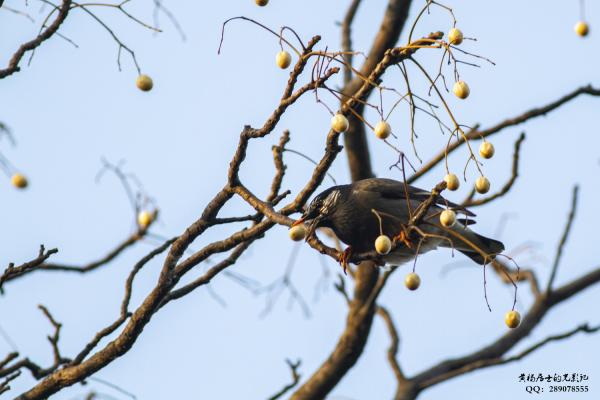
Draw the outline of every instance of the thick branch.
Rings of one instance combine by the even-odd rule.
[[[128,310],[131,297],[132,294],[133,282],[139,271],[152,259],[163,252],[174,242],[175,238],[174,238],[167,241],[157,248],[152,251],[135,264],[125,283],[125,290],[121,306],[120,317],[111,324],[98,332],[94,337],[73,360],[69,365],[76,365],[81,363],[98,344],[101,340],[111,334],[122,325],[131,314]]]
[[[566,339],[580,332],[591,334],[600,330],[600,326],[590,328],[588,324],[584,324],[576,328],[562,334],[554,335],[550,336],[543,340],[527,348],[516,355],[505,358],[490,358],[474,361],[459,369],[453,371],[443,378],[446,380],[453,377],[484,368],[506,364],[520,360],[549,343]]]
[[[346,12],[346,14],[341,25],[342,37],[341,46],[344,53],[344,58],[347,65],[344,68],[344,83],[347,84],[352,80],[352,71],[351,69],[353,61],[351,31],[351,27],[358,8],[362,0],[352,0],[352,1]]]
[[[131,315],[123,329],[115,339],[77,365],[71,365],[55,372],[18,398],[23,399],[38,399],[45,398],[65,387],[81,381],[110,363],[127,352],[133,345],[152,317],[172,292],[181,278],[192,268],[216,253],[226,252],[245,242],[250,242],[260,237],[275,224],[268,220],[261,221],[250,227],[237,232],[225,239],[211,243],[181,262],[184,253],[194,240],[215,224],[218,213],[234,194],[233,188],[239,184],[239,170],[245,158],[249,142],[252,138],[261,138],[272,132],[283,112],[302,95],[315,87],[338,70],[332,68],[318,79],[293,92],[298,76],[309,57],[302,56],[292,72],[280,103],[261,129],[254,129],[248,126],[243,129],[238,146],[230,163],[227,182],[223,188],[214,197],[205,208],[200,218],[186,229],[172,244],[163,264],[157,283],[140,305]],[[292,202],[283,208],[281,212],[285,216],[299,210],[321,181],[339,151],[337,140],[340,135],[330,132],[327,138],[326,153],[315,169],[312,178]],[[307,54],[319,38],[315,37],[305,50]],[[118,320],[115,324],[107,329],[120,325]]]
[[[459,375],[487,366],[487,364],[496,362],[532,331],[551,308],[556,305],[579,293],[590,286],[600,282],[600,266],[587,274],[549,293],[544,293],[537,298],[525,316],[520,326],[508,332],[489,345],[468,355],[458,358],[446,360],[418,374],[412,379],[420,391]]]
[[[397,42],[408,16],[411,0],[390,0],[388,4],[379,29],[375,37],[365,61],[360,70],[361,77],[368,76],[370,82],[377,82],[385,70],[380,68],[380,73],[372,74],[380,67],[385,55]],[[349,116],[350,127],[344,135],[344,142],[348,159],[351,176],[353,181],[373,176],[364,125],[355,114]],[[360,76],[356,76],[345,85],[341,92],[350,97],[357,97],[366,100],[374,88],[372,84],[366,85]],[[358,115],[362,115],[365,107],[361,104],[357,104],[355,109]]]
[[[290,397],[294,400],[305,399],[323,399],[337,384],[355,363],[362,352],[371,329],[374,312],[374,306],[366,309],[363,307],[377,281],[379,270],[369,263],[364,263],[357,269],[355,282],[354,297],[350,303],[346,326],[339,339],[334,350],[316,372]]]

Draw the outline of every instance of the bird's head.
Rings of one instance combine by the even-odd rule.
[[[308,228],[307,238],[311,236],[318,227],[323,226],[328,226],[329,218],[336,209],[341,199],[341,192],[338,187],[333,187],[324,191],[315,197],[301,217],[292,225],[296,225],[310,221]]]

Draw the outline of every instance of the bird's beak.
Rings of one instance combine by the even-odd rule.
[[[321,221],[323,217],[316,212],[312,211],[312,212],[307,210],[301,217],[291,225],[294,226],[310,221],[308,224],[308,229],[307,233],[306,238],[307,239],[313,235],[318,225]]]
[[[306,237],[307,240],[314,234],[316,229],[323,218],[321,215],[319,215],[313,219],[312,220],[308,226],[308,231]]]
[[[296,221],[292,224],[292,227],[304,223],[305,219],[305,218],[302,217]]]

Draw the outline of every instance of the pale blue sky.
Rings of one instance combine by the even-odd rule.
[[[3,176],[0,180],[0,265],[29,260],[37,254],[39,244],[61,249],[53,260],[79,264],[98,258],[131,232],[134,217],[116,180],[108,175],[100,185],[93,182],[102,156],[113,161],[126,158],[128,170],[134,171],[161,208],[161,221],[152,231],[165,236],[176,235],[197,218],[210,197],[223,185],[227,166],[243,124],[260,125],[276,105],[288,75],[273,64],[278,40],[251,24],[235,21],[228,27],[222,54],[216,55],[222,21],[243,14],[273,27],[291,26],[305,39],[320,33],[322,47],[339,48],[339,22],[347,2],[272,0],[267,8],[257,8],[252,0],[232,0],[225,2],[167,2],[189,37],[184,43],[163,15],[164,33],[155,36],[111,10],[101,13],[124,41],[135,50],[142,69],[154,78],[155,90],[144,94],[133,86],[137,73],[125,52],[120,73],[116,64],[117,45],[93,20],[76,11],[60,30],[79,45],[78,49],[55,37],[38,49],[30,67],[0,82],[0,119],[11,127],[19,145],[13,149],[6,140],[0,141],[0,151],[30,178],[31,187],[17,192]],[[267,317],[258,317],[266,303],[224,276],[217,277],[211,287],[228,303],[224,309],[203,288],[165,308],[153,319],[130,352],[95,375],[119,385],[141,398],[265,399],[290,380],[284,358],[302,358],[301,374],[307,378],[331,351],[345,323],[346,306],[330,281],[317,303],[312,298],[322,272],[318,253],[303,245],[293,277],[311,305],[312,318],[306,319],[297,305],[288,310],[286,292]],[[522,147],[521,175],[512,192],[499,201],[478,209],[478,232],[493,236],[503,213],[515,214],[500,237],[510,251],[529,241],[542,257],[533,264],[544,283],[565,221],[573,183],[581,184],[579,211],[556,282],[561,284],[599,266],[597,198],[600,194],[598,113],[600,98],[581,97],[546,117],[495,136],[496,156],[483,165],[496,189],[509,177],[513,142],[523,129],[528,135]],[[448,99],[460,122],[486,126],[548,102],[588,82],[598,87],[600,4],[586,2],[592,35],[583,41],[571,29],[579,17],[578,1],[468,1],[450,3],[466,36],[478,38],[464,47],[494,60],[497,66],[461,67],[461,77],[471,85],[471,97],[464,102]],[[408,376],[442,359],[461,355],[504,334],[503,313],[510,308],[513,292],[494,277],[488,280],[488,293],[493,312],[488,312],[484,301],[481,269],[459,255],[451,260],[449,251],[440,250],[422,257],[417,265],[424,284],[415,294],[404,289],[402,269],[390,280],[380,300],[393,312],[402,339],[399,358]],[[0,299],[0,323],[22,353],[45,365],[51,362],[51,351],[45,337],[52,329],[35,306],[44,303],[64,325],[60,343],[65,355],[71,356],[117,315],[125,278],[134,262],[151,249],[153,244],[140,244],[103,269],[85,276],[40,272],[6,285],[6,295]],[[559,344],[552,344],[517,364],[472,373],[422,393],[422,399],[472,398],[523,399],[531,397],[517,381],[519,373],[589,373],[591,393],[572,396],[582,400],[598,396],[600,342],[597,336],[578,336]],[[332,393],[330,399],[390,399],[396,387],[384,355],[389,341],[384,325],[377,319],[362,358]],[[291,129],[291,147],[317,159],[321,154],[330,115],[308,95],[288,112],[275,130]],[[231,269],[266,284],[280,276],[293,247],[284,228],[276,226]],[[596,286],[551,312],[521,347],[586,322],[600,323],[597,307],[600,291]],[[272,170],[270,146],[279,139],[275,135],[253,145],[241,175],[250,188],[263,195],[267,192]],[[39,26],[0,9],[0,61],[4,66],[17,46],[34,35]],[[379,24],[386,0],[371,0],[360,6],[352,36],[357,50],[367,49]],[[421,117],[417,148],[425,160],[446,142],[435,125]],[[311,171],[311,165],[292,154],[285,154],[288,171],[284,185],[295,193]],[[396,157],[386,146],[369,137],[375,171],[380,176],[399,178],[399,173],[387,170]],[[154,284],[161,259],[150,263],[137,280],[132,301],[137,304]],[[451,27],[449,16],[436,10],[417,27],[417,36]],[[408,111],[402,108],[389,120],[401,136],[398,145],[408,150]],[[124,398],[109,388],[91,382],[87,387],[75,386],[57,394],[56,399],[71,399],[93,389]],[[330,171],[341,184],[349,179],[344,156],[340,156]],[[152,21],[150,1],[136,0],[130,8],[144,20]],[[417,185],[428,189],[444,175],[442,168],[418,181]],[[417,57],[433,71],[439,53],[420,51]],[[524,311],[532,299],[525,284],[520,287],[518,309]],[[12,387],[14,396],[33,384],[27,372]],[[223,211],[223,215],[245,214],[249,210],[239,202]],[[195,248],[228,232],[219,228],[197,242]],[[460,261],[466,266],[442,277],[443,266]],[[386,86],[400,86],[401,77],[395,71],[386,76]],[[413,71],[413,86],[425,94],[425,80]],[[460,171],[466,156],[463,150],[449,160]],[[332,259],[325,259],[331,278],[340,271]],[[40,22],[39,3],[30,1],[30,12]],[[469,189],[464,183],[460,191],[448,197],[460,201]],[[532,265],[531,257],[515,256],[523,267]],[[5,5],[23,9],[23,1],[6,0]],[[0,338],[0,356],[12,348]]]

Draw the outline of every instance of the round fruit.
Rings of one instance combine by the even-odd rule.
[[[505,322],[508,327],[512,329],[516,328],[519,326],[521,319],[520,313],[514,310],[511,310],[505,314]]]
[[[582,21],[580,21],[575,24],[574,29],[577,35],[584,37],[588,35],[589,31],[589,27],[587,23]]]
[[[470,92],[470,89],[466,82],[459,80],[454,84],[453,88],[453,92],[455,96],[461,99],[465,99],[469,96]]]
[[[28,186],[28,182],[25,176],[19,173],[15,173],[11,178],[11,184],[17,188],[22,189],[26,188]]]
[[[148,75],[142,74],[141,73],[136,80],[136,85],[140,90],[145,91],[150,91],[153,87],[153,81]]]
[[[387,122],[382,120],[377,123],[374,129],[375,135],[380,139],[385,139],[390,136],[391,132],[391,126]]]
[[[486,141],[485,141],[483,142],[482,142],[479,148],[479,153],[483,158],[488,159],[492,158],[495,152],[494,146],[490,142]]]
[[[278,52],[276,56],[276,63],[279,68],[284,69],[288,68],[291,63],[292,58],[289,52],[285,51],[281,50],[283,51]]]
[[[419,288],[421,281],[419,275],[413,272],[406,275],[405,280],[405,282],[404,280],[405,285],[409,290],[413,291]]]
[[[453,191],[457,190],[459,188],[460,184],[458,177],[454,174],[453,173],[449,173],[444,177],[444,181],[445,181],[447,185],[447,189]]]
[[[137,221],[139,226],[144,229],[146,228],[152,223],[153,219],[153,213],[147,210],[143,210],[141,211],[140,211],[137,217]]]
[[[383,255],[385,255],[389,253],[391,249],[392,243],[389,237],[385,235],[382,235],[378,236],[375,242],[375,248],[378,254]]]
[[[303,223],[298,225],[292,226],[289,230],[289,237],[294,241],[299,241],[303,240],[306,236],[306,229]]]
[[[450,44],[455,45],[460,45],[463,41],[464,37],[462,32],[459,29],[455,28],[451,28],[448,34],[448,39]]]
[[[349,126],[349,123],[347,119],[343,114],[339,113],[337,113],[331,120],[331,128],[336,132],[341,133],[346,132]]]
[[[267,5],[269,0],[255,0],[255,3],[259,6],[263,7]]]
[[[484,176],[480,176],[476,181],[475,186],[476,191],[481,194],[484,194],[488,192],[490,188],[490,183],[488,179]]]
[[[445,227],[451,227],[455,224],[456,220],[456,213],[452,210],[449,209],[442,211],[440,215],[440,223]]]

